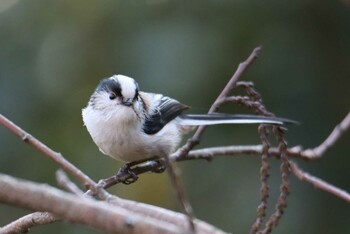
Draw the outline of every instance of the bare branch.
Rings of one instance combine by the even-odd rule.
[[[309,159],[316,159],[320,157],[336,143],[341,137],[350,127],[350,112],[349,112],[346,117],[342,120],[342,122],[337,125],[323,143],[316,147],[315,148],[306,150],[301,153],[301,156],[306,157]]]
[[[292,171],[296,177],[302,181],[308,182],[309,183],[313,185],[317,188],[334,195],[344,200],[349,203],[350,203],[350,194],[344,190],[340,189],[337,187],[323,180],[311,175],[308,173],[299,168],[295,162],[290,162],[291,167]]]
[[[204,159],[209,161],[213,159],[214,157],[223,156],[240,156],[244,154],[247,155],[261,155],[263,151],[263,146],[261,145],[249,145],[245,146],[231,146],[209,147],[195,150],[191,150],[188,155],[184,160],[191,160]],[[272,148],[269,150],[269,154],[272,155],[277,156],[278,152],[276,148]],[[182,161],[182,158],[181,160],[178,161]]]
[[[26,208],[50,212],[69,221],[79,223],[105,231],[123,233],[186,233],[187,225],[185,225],[186,216],[178,213],[161,208],[149,205],[117,198],[111,195],[107,201],[111,204],[95,201],[90,199],[72,195],[47,185],[38,184],[30,182],[19,180],[6,175],[0,174],[0,201]],[[30,220],[38,216],[44,216],[45,214],[40,212],[36,212],[20,219],[6,226],[6,229],[0,229],[0,234],[7,230],[9,234],[18,230],[25,230],[36,225],[49,223],[48,220],[52,222],[57,221],[59,218],[53,218],[52,214],[48,214],[48,217],[43,217],[42,222],[30,222]],[[220,230],[206,223],[199,220],[194,220],[199,233],[215,233],[220,234],[225,233]],[[25,223],[21,222],[23,220],[27,221]]]
[[[27,233],[31,227],[33,227],[38,225],[47,224],[57,221],[58,219],[50,213],[46,212],[34,212],[34,213],[24,216],[5,226],[1,228],[0,226],[0,233],[4,234],[17,233]]]
[[[56,179],[59,185],[64,188],[68,191],[79,196],[84,196],[84,192],[75,184],[69,179],[67,175],[63,170],[60,169],[56,171]]]
[[[109,204],[117,206],[134,212],[138,214],[153,217],[162,220],[162,221],[171,223],[186,230],[186,225],[184,221],[187,217],[183,214],[179,213],[159,207],[148,204],[122,199],[116,196],[110,195],[108,199],[106,200]],[[195,218],[194,222],[196,226],[196,230],[200,233],[222,233],[221,231],[214,227],[200,220],[196,219]],[[66,184],[74,184],[67,176],[64,180],[66,181]],[[65,172],[61,171],[63,174]],[[36,212],[39,213],[41,212]]]
[[[19,137],[25,142],[30,145],[38,151],[49,158],[54,161],[58,164],[66,171],[72,174],[84,184],[88,186],[93,190],[94,190],[95,194],[98,194],[102,196],[105,191],[94,188],[95,182],[78,168],[71,163],[63,157],[61,153],[56,152],[31,135],[25,131],[8,119],[1,114],[0,115],[0,123],[9,130]]]
[[[234,89],[237,82],[242,75],[247,69],[255,60],[259,55],[261,50],[261,47],[256,47],[252,52],[248,58],[244,62],[240,63],[237,69],[225,87],[212,105],[208,112],[208,113],[212,113],[218,111],[219,108],[222,103],[222,99],[228,96],[229,96],[230,92]],[[188,152],[194,148],[199,142],[206,128],[206,126],[200,126],[196,131],[192,137],[188,140],[186,144],[179,148],[176,152],[171,155],[171,157],[175,158],[175,162],[179,160],[176,158],[183,158],[187,156]]]
[[[184,214],[176,212],[163,208],[148,204],[127,200],[119,198],[112,196],[108,201],[109,203],[117,205],[124,208],[146,216],[150,216],[162,220],[162,221],[171,223],[184,229],[189,228],[186,222],[186,217]],[[203,234],[209,233],[207,234],[219,234],[224,232],[211,225],[200,220],[196,219],[194,222],[196,226],[196,232]]]
[[[194,222],[195,216],[187,194],[182,180],[180,169],[176,166],[171,158],[167,157],[165,157],[166,164],[168,169],[168,173],[176,194],[178,200],[182,207],[183,211],[187,216],[188,223],[189,225],[189,229],[192,233],[196,233],[196,228]]]
[[[112,208],[105,203],[94,201],[90,199],[86,199],[73,195],[67,193],[47,185],[41,185],[26,181],[21,181],[5,175],[0,174],[0,197],[1,201],[18,206],[30,209],[44,211],[48,211],[56,215],[72,222],[76,222],[108,232],[123,233],[184,233],[184,230],[180,229],[174,225],[149,217],[141,216],[128,210],[114,206]]]

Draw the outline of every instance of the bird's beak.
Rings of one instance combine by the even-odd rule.
[[[122,101],[122,105],[128,106],[129,107],[133,105],[133,100],[131,99],[126,99]]]

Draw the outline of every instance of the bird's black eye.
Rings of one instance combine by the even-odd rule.
[[[112,100],[113,100],[118,96],[113,92],[112,91],[109,95],[109,99]]]

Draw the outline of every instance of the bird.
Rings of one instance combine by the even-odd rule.
[[[205,125],[228,124],[263,124],[282,125],[286,123],[295,123],[289,119],[274,117],[269,117],[254,115],[242,115],[222,113],[206,114],[184,114],[183,112],[190,107],[170,97],[160,94],[140,91],[138,83],[133,78],[123,75],[114,75],[101,81],[91,96],[86,107],[82,109],[82,116],[84,124],[92,139],[102,153],[124,163],[130,163],[140,161],[145,161],[152,158],[160,158],[165,157],[175,151],[183,136],[197,126]]]

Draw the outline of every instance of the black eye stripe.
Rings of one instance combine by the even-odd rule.
[[[137,88],[135,91],[135,95],[133,99],[136,100],[138,98],[139,94],[139,92]]]
[[[136,100],[138,98],[139,94],[139,88],[138,84],[134,79],[135,89],[135,93],[134,100]]]
[[[102,91],[106,91],[114,93],[115,95],[120,97],[122,96],[121,92],[121,88],[120,83],[112,79],[105,79],[101,81],[96,90],[97,92]]]

